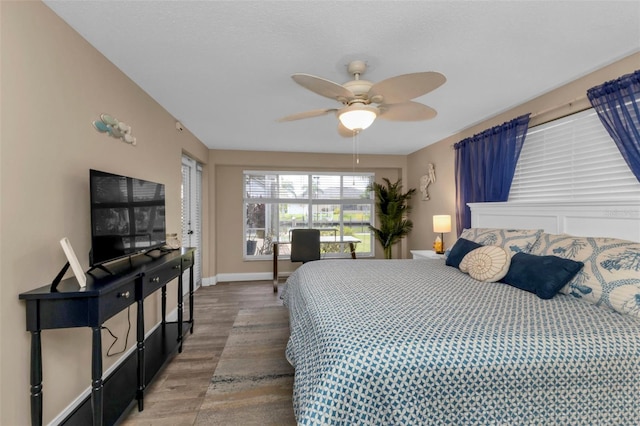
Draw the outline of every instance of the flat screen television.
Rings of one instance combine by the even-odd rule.
[[[92,267],[135,254],[142,253],[159,248],[166,243],[165,206],[165,186],[162,184],[125,176],[90,169],[91,236],[91,246],[90,263]]]

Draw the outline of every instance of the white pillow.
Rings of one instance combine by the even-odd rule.
[[[495,246],[484,246],[473,250],[464,257],[460,264],[460,270],[464,272],[467,270],[470,276],[477,280],[485,282],[496,282],[503,278],[507,273],[509,269],[511,261],[511,257],[507,251],[501,247]]]

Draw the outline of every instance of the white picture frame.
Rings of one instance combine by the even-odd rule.
[[[63,237],[60,241],[60,243],[76,278],[81,288],[86,287],[86,276],[84,271],[81,266],[75,253],[67,237]]]

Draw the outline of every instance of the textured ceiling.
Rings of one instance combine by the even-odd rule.
[[[336,116],[331,115],[278,124],[277,118],[307,110],[338,107],[338,103],[300,87],[289,76],[296,72],[308,73],[341,83],[350,80],[345,66],[353,59],[365,60],[370,68],[362,78],[375,82],[400,74],[435,70],[447,76],[447,82],[437,90],[416,99],[438,110],[437,118],[422,122],[393,122],[378,120],[359,136],[360,153],[383,154],[408,154],[628,55],[640,50],[640,1],[231,1],[44,1],[47,5],[212,149],[228,149],[344,153],[352,152],[351,139],[338,136]]]

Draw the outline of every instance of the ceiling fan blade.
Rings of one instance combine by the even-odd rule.
[[[437,115],[437,111],[432,108],[420,103],[411,101],[392,104],[384,104],[379,106],[380,111],[379,118],[392,121],[419,121],[432,119]]]
[[[338,110],[333,108],[331,109],[320,109],[303,112],[297,113],[283,117],[277,120],[279,122],[293,121],[296,120],[310,118],[325,115],[331,112],[337,111]]]
[[[298,73],[292,75],[292,79],[297,83],[309,90],[310,90],[322,96],[342,102],[344,102],[354,97],[353,92],[339,84],[322,78],[307,74]]]
[[[369,90],[368,98],[372,100],[374,96],[381,96],[384,104],[393,104],[410,100],[423,95],[437,88],[446,82],[446,76],[437,72],[420,72],[418,73],[405,74],[386,79],[375,84]]]
[[[347,137],[352,137],[354,133],[354,131],[350,130],[347,128],[338,120],[338,132],[340,136]]]

